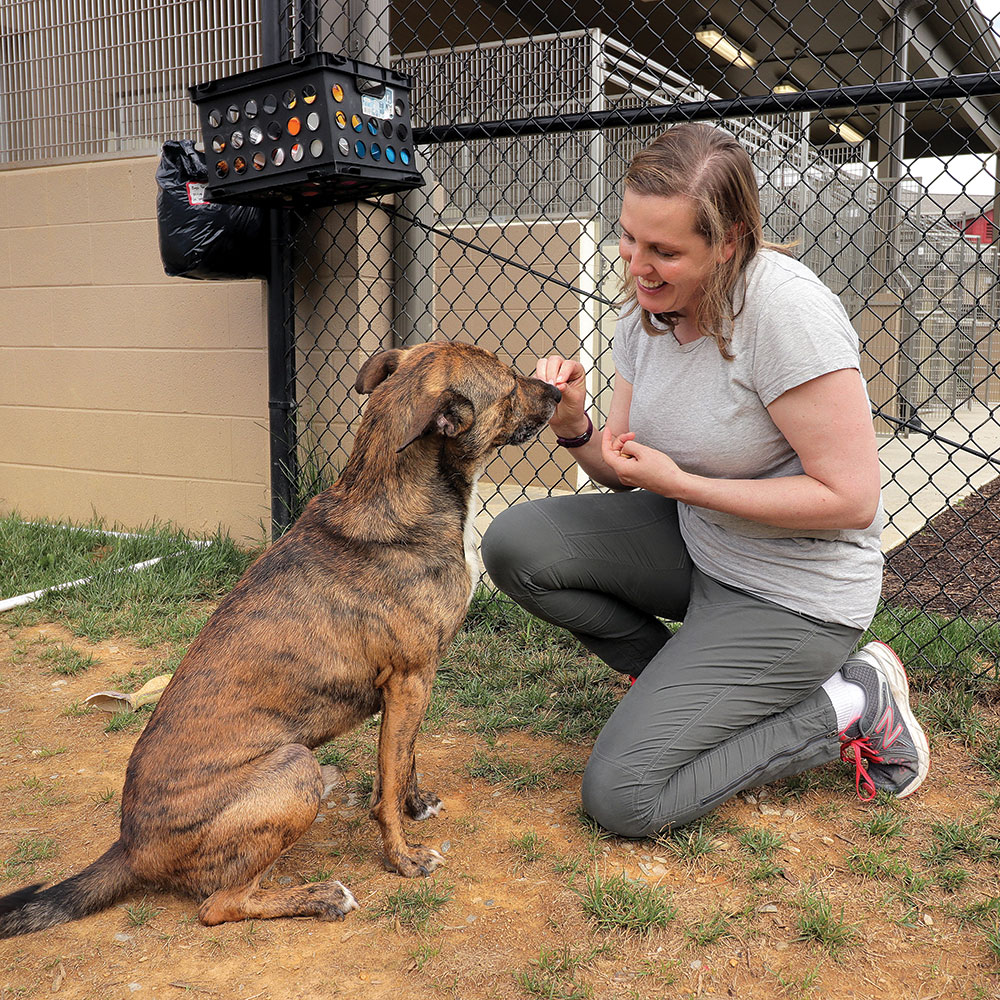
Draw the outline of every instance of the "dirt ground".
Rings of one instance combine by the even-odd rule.
[[[933,774],[919,794],[900,806],[905,830],[891,842],[875,841],[857,825],[873,813],[854,798],[851,776],[838,764],[812,789],[780,788],[738,798],[719,810],[712,853],[687,859],[655,843],[603,839],[580,819],[578,773],[564,773],[555,788],[520,792],[467,775],[466,764],[486,743],[459,723],[420,735],[417,748],[423,787],[436,791],[446,803],[442,815],[413,827],[412,836],[445,852],[447,865],[429,880],[452,894],[423,930],[377,913],[395,891],[417,885],[380,870],[377,829],[349,784],[331,793],[311,831],[276,866],[270,877],[289,885],[327,871],[350,887],[362,907],[341,923],[286,919],[206,928],[195,920],[196,901],[158,892],[137,895],[89,918],[0,943],[0,997],[169,998],[423,998],[628,998],[692,997],[957,999],[1000,996],[1000,962],[962,909],[997,896],[997,859],[963,861],[969,879],[957,893],[930,886],[903,899],[893,879],[866,878],[849,869],[850,851],[884,847],[922,872],[934,869],[920,858],[936,821],[980,814],[984,791],[998,791],[955,738],[934,738]],[[93,859],[115,839],[123,771],[139,730],[106,733],[108,714],[65,712],[117,676],[148,665],[158,653],[117,639],[91,646],[55,623],[16,628],[0,624],[0,894],[30,882],[63,878]],[[667,890],[678,914],[665,928],[646,933],[598,930],[588,917],[575,890],[595,871]],[[823,890],[837,915],[856,927],[857,940],[837,959],[799,934],[797,900],[805,885]],[[737,839],[737,830],[768,830],[781,834],[780,877],[758,882],[747,879],[748,860]],[[583,766],[588,748],[514,733],[497,741],[504,754],[530,763],[557,755]],[[58,676],[37,652],[55,641],[94,655],[96,663],[75,676]],[[18,865],[18,848],[25,841],[50,841],[50,857]],[[540,857],[527,861],[511,844],[531,831],[537,834]],[[716,913],[729,921],[722,937],[691,931]],[[552,971],[554,954],[563,956],[561,971]]]
[[[887,556],[882,591],[885,600],[950,616],[962,615],[995,618],[1000,614],[1000,476],[969,494],[960,504],[946,509]]]

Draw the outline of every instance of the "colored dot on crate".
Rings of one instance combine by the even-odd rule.
[[[253,165],[256,170],[262,170],[266,165],[266,158],[263,152],[256,152],[253,157]]]
[[[247,168],[247,161],[242,157],[236,157],[233,165],[236,172],[240,174],[244,173]]]
[[[231,144],[234,149],[242,148],[244,141],[244,134],[240,131],[234,131],[230,139]]]
[[[283,164],[285,157],[285,152],[280,146],[272,150],[271,155],[272,162],[277,166],[281,166]]]
[[[240,113],[239,108],[235,105],[231,105],[227,111],[227,118],[229,122],[234,123],[238,121],[240,117]]]
[[[358,157],[364,157],[366,153],[366,147],[364,141],[358,140],[355,145],[355,152]]]
[[[311,112],[306,119],[306,125],[310,131],[315,131],[319,128],[320,122],[320,115],[316,112]]]
[[[403,164],[408,165],[411,160],[411,155],[409,150],[404,148],[400,152],[400,159]]]
[[[297,136],[301,130],[301,120],[297,117],[291,117],[286,124],[286,130],[290,136]]]
[[[344,91],[341,85],[335,83],[331,88],[331,93],[333,97],[338,103],[343,101],[344,97]]]
[[[208,115],[208,121],[210,126],[214,128],[219,126],[222,121],[222,112],[217,109],[211,109]]]
[[[396,160],[397,156],[395,148],[390,145],[385,148],[385,154],[387,162],[394,163]]]
[[[262,107],[264,114],[273,114],[277,108],[277,99],[274,95],[268,94],[263,100]]]
[[[291,159],[296,162],[301,161],[304,155],[304,148],[301,143],[296,143],[292,145],[290,152]]]
[[[224,160],[221,160],[216,163],[216,173],[221,178],[227,176],[229,169],[228,163]]]
[[[354,114],[351,119],[351,124],[353,129],[358,132],[362,131],[363,126],[363,122],[359,115]]]
[[[215,136],[212,140],[212,148],[214,152],[219,153],[223,152],[226,147],[226,143],[222,136]]]
[[[343,155],[348,155],[350,150],[350,146],[347,140],[348,139],[341,137],[338,143],[338,148]]]
[[[258,105],[257,101],[253,99],[250,99],[246,101],[244,108],[244,115],[248,118],[255,118],[258,113]]]
[[[313,157],[318,157],[322,155],[324,148],[322,140],[318,139],[314,139],[310,145],[310,152]]]
[[[263,139],[263,132],[261,128],[257,126],[255,126],[250,129],[249,136],[251,144],[257,145],[261,143]]]
[[[311,85],[305,85],[302,91],[304,103],[309,104],[314,103],[317,97],[317,92],[315,87]]]
[[[289,89],[282,94],[282,103],[285,108],[291,110],[296,106],[297,101],[295,93],[293,90]]]
[[[338,127],[342,128],[346,128],[347,124],[347,120],[346,115],[341,111],[336,112],[336,120]]]
[[[373,119],[369,119],[367,123],[367,127],[370,134],[374,136],[378,134],[378,124]]]

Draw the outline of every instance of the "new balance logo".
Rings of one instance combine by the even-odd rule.
[[[882,734],[882,744],[883,748],[887,748],[893,745],[899,737],[904,732],[904,725],[900,723],[895,724],[893,708],[891,704],[887,706],[885,711],[873,730],[873,734]]]

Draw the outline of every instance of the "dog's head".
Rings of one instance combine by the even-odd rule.
[[[487,350],[460,342],[440,342],[381,352],[364,363],[354,385],[359,392],[374,394],[368,409],[376,408],[383,420],[390,420],[398,433],[397,451],[405,450],[418,441],[434,435],[453,440],[456,447],[474,461],[485,457],[504,444],[524,444],[546,424],[560,398],[559,391],[547,383],[520,375]]]

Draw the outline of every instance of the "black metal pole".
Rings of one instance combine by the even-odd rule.
[[[296,448],[295,327],[293,286],[294,280],[290,257],[290,216],[287,210],[272,208],[269,212],[270,234],[270,258],[267,289],[268,380],[269,403],[271,517],[271,538],[277,538],[290,526],[295,516],[298,467]],[[280,61],[289,55],[290,41],[288,0],[262,0],[260,30],[262,63],[266,65]]]

